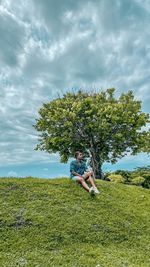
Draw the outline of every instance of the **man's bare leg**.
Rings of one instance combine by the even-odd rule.
[[[88,179],[87,179],[91,184],[94,188],[97,188],[93,179],[90,175]]]
[[[80,185],[81,183],[81,186],[85,189],[87,189],[85,190],[89,192],[90,188],[89,187],[85,181],[83,177],[78,177],[77,181]]]
[[[89,192],[90,189],[86,182],[84,180],[80,182],[84,189],[85,189]]]
[[[86,173],[82,176],[87,180],[89,180],[89,181],[94,188],[97,188],[93,179],[91,175],[92,175],[92,172],[90,171]]]

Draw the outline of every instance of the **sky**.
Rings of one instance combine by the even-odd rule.
[[[72,158],[66,164],[60,163],[59,152],[51,154],[43,151],[35,151],[34,149],[38,141],[39,132],[34,129],[35,118],[39,117],[38,111],[44,102],[48,102],[56,98],[57,94],[80,88],[88,90],[95,89],[101,90],[114,87],[116,91],[116,97],[129,90],[133,90],[136,99],[142,100],[142,110],[148,114],[150,110],[150,89],[149,85],[150,79],[150,0],[144,0],[67,0],[20,0],[18,5],[18,0],[0,0],[0,177],[25,177],[29,176],[46,178],[69,177],[69,165]],[[140,166],[148,165],[150,159],[146,153],[141,153],[135,156],[128,155],[120,160],[115,164],[104,163],[102,171],[112,171],[118,169],[125,169],[130,170]],[[147,130],[149,125],[145,125]]]

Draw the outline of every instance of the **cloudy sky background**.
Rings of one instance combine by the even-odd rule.
[[[144,0],[79,0],[25,0],[0,0],[0,176],[31,176],[47,178],[65,176],[69,176],[69,161],[66,165],[60,163],[59,153],[51,154],[34,150],[38,140],[38,134],[32,126],[38,116],[38,111],[42,104],[56,98],[58,92],[81,88],[90,89],[104,89],[112,87],[116,87],[116,98],[122,92],[126,92],[130,89],[134,90],[135,97],[142,100],[142,111],[149,113],[150,91],[149,83],[150,79],[150,0]],[[105,163],[102,170],[128,169],[149,164],[149,158],[146,154],[142,153],[134,157],[129,156],[121,160],[115,165]]]

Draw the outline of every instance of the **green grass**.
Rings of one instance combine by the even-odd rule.
[[[29,177],[25,178],[0,178],[0,267],[16,267],[20,266],[31,267],[60,267],[58,266],[70,267],[150,267],[150,211],[149,207],[150,201],[150,190],[135,186],[109,182],[100,180],[96,180],[97,187],[102,191],[100,195],[92,196],[79,185],[67,178],[51,179],[43,179]]]

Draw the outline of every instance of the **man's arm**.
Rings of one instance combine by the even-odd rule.
[[[89,167],[88,169],[88,162],[86,163],[84,163],[84,171],[88,171]]]

